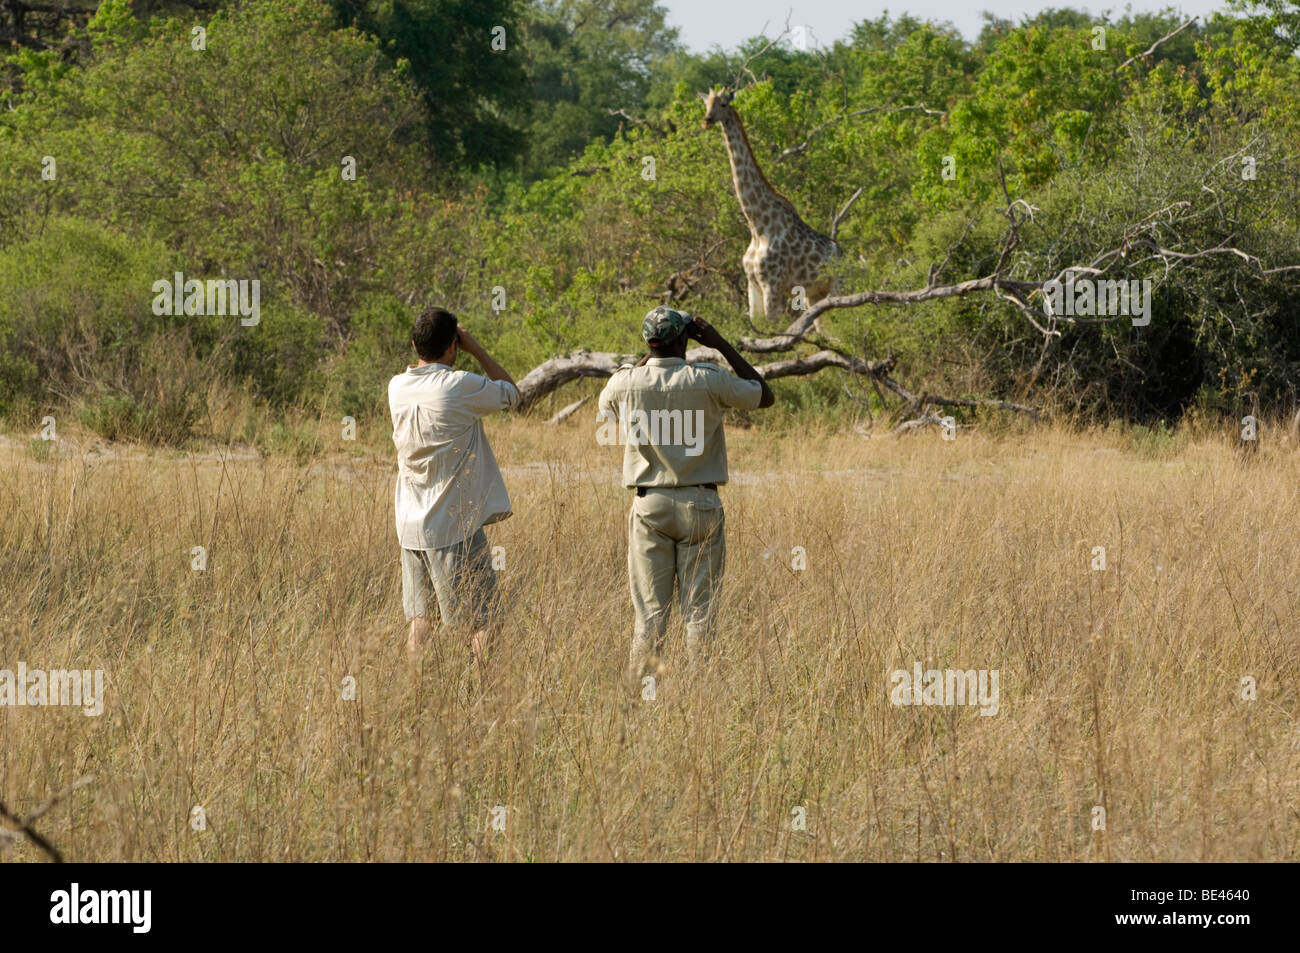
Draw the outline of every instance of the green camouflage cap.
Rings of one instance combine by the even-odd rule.
[[[642,335],[645,342],[664,345],[672,343],[685,331],[691,320],[690,315],[659,305],[646,314],[642,326]]]

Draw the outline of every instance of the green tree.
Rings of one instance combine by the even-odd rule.
[[[666,10],[653,0],[540,0],[530,7],[524,26],[524,57],[530,81],[531,108],[527,130],[529,146],[521,170],[529,181],[580,154],[590,141],[611,138],[629,115],[640,120],[653,77],[654,63],[680,52],[676,29],[666,25]]]
[[[326,318],[339,336],[344,336],[351,307],[370,284],[385,232],[430,179],[419,144],[424,117],[417,94],[401,75],[390,68],[372,40],[352,30],[338,30],[325,6],[300,0],[291,3],[255,2],[221,11],[207,23],[206,49],[193,49],[188,21],[157,21],[143,40],[120,44],[112,30],[99,30],[94,62],[46,97],[11,115],[12,182],[25,183],[15,206],[77,213],[165,241],[195,272],[258,278],[271,290]],[[42,182],[38,161],[45,154],[57,158],[58,180]]]
[[[433,159],[442,168],[508,163],[525,149],[527,141],[517,115],[527,107],[528,85],[521,50],[523,35],[523,6],[520,0],[330,0],[339,22],[377,36],[384,51],[395,63],[404,64],[423,97],[427,115],[426,135]]]

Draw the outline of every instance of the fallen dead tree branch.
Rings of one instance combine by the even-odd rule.
[[[921,417],[904,421],[890,431],[890,436],[898,437],[918,429],[929,426],[944,427],[944,419],[936,414],[928,414]],[[961,429],[965,430],[972,429],[972,425],[955,425],[953,429]]]
[[[996,274],[945,285],[931,283],[921,288],[900,291],[874,290],[828,297],[818,301],[802,312],[783,332],[767,338],[741,338],[737,348],[753,353],[771,353],[791,350],[804,340],[818,318],[829,311],[885,303],[909,304],[964,296],[979,292],[1010,292],[1023,299],[1043,291],[1044,287],[1067,272],[1103,275],[1106,269],[1087,264],[1064,268],[1057,276],[1039,281],[1026,281],[1001,278]],[[1187,253],[1165,248],[1146,239],[1135,239],[1104,253],[1094,260],[1109,263],[1125,258],[1131,248],[1145,248],[1150,250],[1149,258],[1160,259],[1171,269],[1175,264],[1216,255],[1232,255],[1247,263],[1257,275],[1262,276],[1300,270],[1300,264],[1268,267],[1257,257],[1235,247],[1223,246]],[[1055,315],[1057,321],[1072,323],[1073,318]]]
[[[896,395],[902,404],[905,413],[924,413],[927,407],[984,407],[1025,413],[1036,419],[1041,419],[1041,412],[1034,407],[997,399],[953,398],[927,392],[914,393],[893,377],[894,358],[871,361],[829,349],[823,349],[811,354],[773,361],[754,368],[768,381],[791,377],[812,375],[831,367],[866,377]],[[521,398],[518,410],[524,412],[543,397],[569,382],[584,378],[608,378],[623,364],[635,364],[641,356],[579,350],[543,363],[518,382]],[[687,363],[706,361],[726,365],[719,353],[709,348],[693,348],[686,353]],[[583,405],[585,398],[566,406],[548,421],[555,424],[568,417]]]
[[[578,350],[564,356],[551,359],[531,371],[518,382],[521,399],[517,409],[522,412],[550,393],[567,383],[584,378],[607,378],[624,363],[635,364],[642,356]],[[894,360],[868,361],[829,350],[822,350],[809,355],[784,359],[758,366],[756,370],[767,380],[813,374],[832,367],[870,376],[885,374],[893,367]],[[706,348],[693,348],[686,353],[688,363],[707,361],[726,365],[719,352]]]
[[[589,401],[591,397],[587,396],[567,405],[555,414],[548,420],[548,424],[555,425],[564,421]]]

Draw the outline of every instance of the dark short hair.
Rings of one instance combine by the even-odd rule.
[[[428,307],[415,320],[412,332],[412,341],[420,358],[426,361],[435,361],[444,354],[458,335],[458,322],[456,316],[447,310],[436,307]]]

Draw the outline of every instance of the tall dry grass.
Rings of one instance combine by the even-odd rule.
[[[676,616],[655,701],[629,703],[618,684],[631,630],[624,537],[629,494],[616,484],[618,450],[598,447],[586,418],[557,427],[499,419],[490,429],[517,511],[488,534],[505,552],[510,624],[489,692],[469,693],[466,651],[444,639],[414,665],[406,660],[391,496],[394,467],[379,433],[368,453],[151,452],[62,439],[51,448],[10,437],[0,451],[0,667],[105,669],[107,708],[98,719],[67,708],[0,708],[0,797],[17,813],[87,773],[96,777],[38,825],[70,860],[1295,860],[1300,832],[1300,734],[1297,730],[1300,450],[1282,441],[1244,459],[1226,434],[1189,430],[1170,438],[1056,429],[866,440],[851,434],[731,432],[732,484],[727,487],[728,571],[714,658],[688,677]],[[1000,711],[890,705],[890,670],[924,667],[1000,670]],[[208,548],[208,570],[191,570],[193,546]],[[1093,546],[1106,547],[1107,570],[1091,570]],[[806,548],[807,570],[791,569],[794,546]],[[7,859],[37,858],[31,846],[14,845]],[[193,807],[205,809],[207,830],[191,829]],[[1243,677],[1256,680],[1256,699],[1243,699]],[[492,829],[495,807],[505,807],[505,831]],[[356,700],[342,698],[345,677],[356,679]],[[1094,830],[1094,807],[1105,807],[1105,831]],[[806,808],[806,831],[793,827],[796,807]]]

